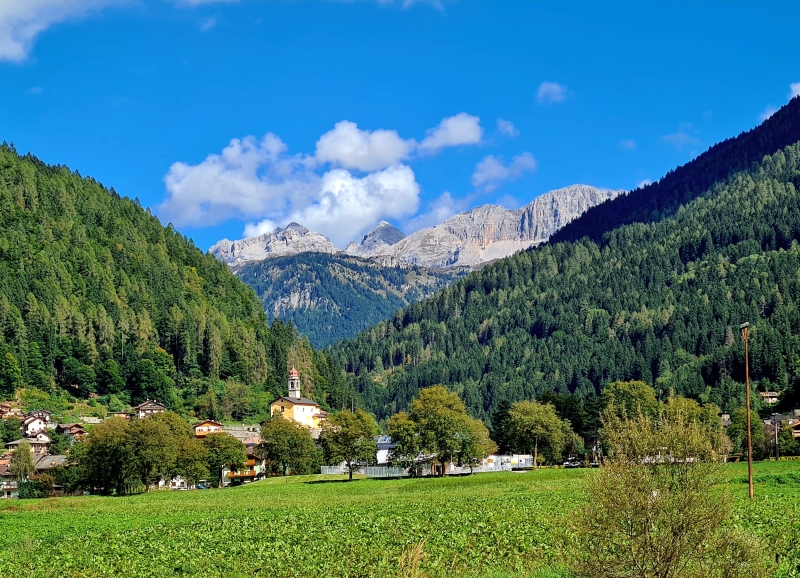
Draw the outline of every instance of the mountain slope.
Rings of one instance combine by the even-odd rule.
[[[306,253],[245,264],[234,268],[234,272],[260,295],[269,318],[291,321],[315,347],[325,347],[341,339],[353,336],[378,322],[391,317],[397,310],[432,294],[463,276],[466,271],[456,268],[445,271],[423,269],[404,264],[397,267],[383,267],[372,261],[349,256]]]
[[[753,163],[800,140],[800,97],[796,97],[758,127],[715,145],[692,161],[675,169],[656,182],[630,192],[600,206],[574,220],[552,236],[549,242],[574,241],[586,236],[599,243],[605,233],[621,225],[637,222],[654,222],[674,214],[681,205],[702,194],[716,182],[738,171],[746,169]]]
[[[536,397],[547,391],[574,392],[585,398],[592,397],[609,381],[640,379],[652,384],[663,394],[672,389],[679,394],[710,400],[730,411],[743,402],[743,352],[737,328],[742,321],[751,321],[751,371],[756,387],[785,390],[788,397],[800,395],[800,275],[800,144],[795,144],[716,184],[657,223],[626,225],[607,233],[602,247],[589,239],[550,244],[504,259],[475,272],[432,298],[419,303],[334,349],[334,356],[355,378],[355,383],[372,410],[383,416],[407,406],[420,387],[441,383],[452,385],[475,415],[486,416],[502,402]],[[775,142],[774,123],[766,123],[745,137],[746,142]],[[688,181],[700,180],[704,172],[727,170],[697,162],[698,175],[684,174]],[[789,133],[788,127],[779,126],[778,134]]]
[[[232,274],[227,266],[196,248],[193,243],[170,227],[165,227],[139,204],[61,166],[49,166],[30,155],[22,157],[5,144],[0,147],[0,397],[9,398],[19,387],[35,387],[54,404],[68,395],[83,397],[97,395],[114,409],[152,397],[179,411],[195,410],[197,415],[242,418],[261,413],[269,391],[283,393],[288,355],[295,345],[295,330],[281,326],[269,330],[262,307],[252,290]]]

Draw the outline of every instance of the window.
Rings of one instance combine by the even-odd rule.
[[[283,413],[285,410],[284,406],[281,406],[280,409],[281,412]]]

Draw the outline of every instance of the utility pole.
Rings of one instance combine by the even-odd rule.
[[[747,437],[748,453],[748,474],[749,496],[752,500],[754,496],[753,477],[752,441],[751,428],[750,390],[749,373],[748,344],[749,342],[749,321],[740,325],[740,328],[745,348],[746,406]]]

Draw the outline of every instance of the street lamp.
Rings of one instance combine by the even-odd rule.
[[[754,497],[753,477],[752,443],[751,426],[750,392],[749,373],[748,346],[749,340],[749,322],[745,322],[738,327],[740,328],[745,348],[746,406],[747,438],[748,452],[748,473],[749,495],[751,499]]]
[[[774,427],[775,437],[775,450],[776,460],[779,459],[779,452],[778,437],[779,427],[781,423],[783,416],[779,413],[772,413],[771,416],[772,423]]]

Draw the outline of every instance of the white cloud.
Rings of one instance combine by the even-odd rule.
[[[404,139],[394,130],[381,129],[373,131],[359,129],[356,123],[345,120],[338,123],[317,141],[315,157],[318,162],[367,172],[389,167],[409,158],[415,151],[424,154],[436,154],[446,147],[475,144],[480,143],[483,133],[479,118],[463,112],[442,120],[437,127],[428,130],[426,138],[419,143],[412,139]]]
[[[567,98],[567,87],[556,82],[544,81],[539,86],[537,92],[537,102],[541,104],[547,104],[561,102]]]
[[[500,182],[508,180],[512,181],[522,176],[523,172],[530,172],[536,169],[537,163],[534,157],[529,152],[525,152],[520,155],[514,156],[509,166],[504,164],[502,158],[497,157],[490,155],[486,157],[478,163],[472,176],[472,184],[477,189],[481,189],[485,192],[490,192],[496,189]]]
[[[514,125],[511,121],[505,120],[501,118],[497,118],[497,128],[499,132],[505,135],[510,137],[514,137],[519,136],[520,132]]]
[[[796,82],[798,83],[792,83],[790,86],[790,92],[789,97],[790,99],[800,95],[800,82]]]
[[[414,172],[406,165],[396,165],[360,178],[354,176],[346,169],[335,169],[324,174],[314,200],[307,206],[291,214],[289,219],[328,236],[337,246],[344,247],[348,241],[362,236],[382,219],[401,219],[418,212],[420,188],[416,182]]]
[[[216,18],[210,17],[202,21],[200,25],[200,29],[203,33],[212,29],[216,26],[217,22]]]
[[[759,120],[763,122],[764,121],[771,117],[776,111],[777,113],[777,108],[771,105],[770,105],[766,107],[766,108],[759,116]]]
[[[396,164],[409,155],[415,145],[414,140],[403,140],[395,130],[378,130],[371,132],[359,129],[356,123],[344,120],[336,124],[334,128],[320,137],[316,144],[316,158],[321,162],[327,162],[347,168],[353,168],[364,171],[376,170]]]
[[[639,189],[651,184],[652,180],[651,182],[649,179],[644,179],[637,183],[637,187],[635,188]]]
[[[697,131],[690,123],[682,123],[676,133],[669,134],[662,137],[662,140],[671,144],[677,149],[680,150],[687,146],[696,146],[700,144],[700,140],[696,135]]]
[[[628,139],[624,139],[619,143],[622,148],[630,149],[631,150],[636,149],[636,143],[632,140]]]
[[[128,0],[1,0],[0,5],[0,60],[19,62],[26,60],[38,35],[55,24],[72,19],[82,18],[91,12],[108,6],[124,4]]]
[[[427,137],[416,147],[423,152],[437,152],[445,147],[480,143],[483,135],[483,129],[480,125],[478,117],[463,112],[456,115],[443,119],[438,126],[427,131]]]
[[[276,135],[268,134],[259,140],[253,137],[235,139],[219,154],[212,154],[195,166],[180,162],[173,164],[164,179],[167,191],[166,199],[159,207],[159,215],[179,226],[210,226],[234,217],[250,221],[245,228],[245,235],[252,236],[295,221],[326,235],[341,246],[364,233],[382,218],[401,219],[418,211],[420,188],[410,167],[398,164],[358,178],[342,167],[320,174],[313,172],[317,162],[309,156],[288,155],[286,146]]]
[[[135,4],[135,0],[0,0],[0,61],[22,62],[27,59],[37,37],[52,26],[65,21],[80,19],[107,7]],[[204,4],[238,2],[238,0],[172,0],[174,4],[192,7]]]

